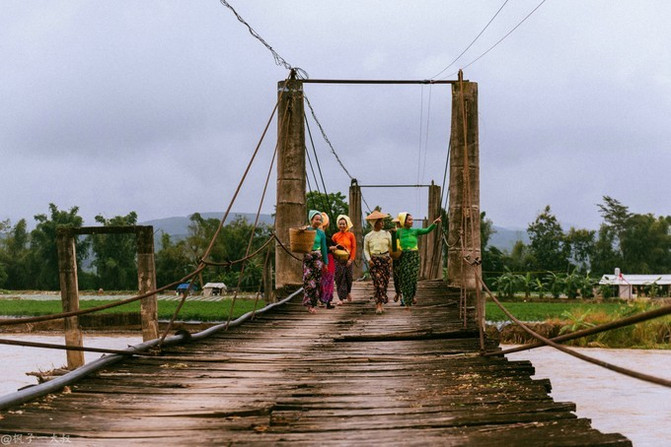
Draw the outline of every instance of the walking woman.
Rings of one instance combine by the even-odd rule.
[[[323,271],[321,281],[321,287],[320,302],[328,309],[332,309],[335,307],[332,303],[334,292],[334,284],[335,264],[333,254],[328,252],[327,256],[328,260],[328,267]],[[329,227],[330,219],[326,213],[322,212],[322,229],[326,235],[326,243],[328,247],[329,238],[327,232]]]
[[[392,233],[392,249],[390,253],[392,258],[392,275],[395,291],[394,302],[401,300],[401,306],[404,306],[402,294],[400,272],[400,256],[402,253],[399,240],[395,237],[395,233]],[[397,216],[392,221],[396,226],[396,231],[400,226],[400,222]]]
[[[342,214],[338,216],[336,221],[339,231],[332,236],[332,240],[335,244],[330,247],[330,251],[333,252],[341,247],[349,253],[348,259],[344,260],[335,260],[335,277],[336,289],[339,300],[336,304],[341,304],[345,301],[352,302],[351,292],[353,280],[353,264],[356,253],[356,239],[353,233],[350,231],[353,225],[349,217]]]
[[[366,235],[364,239],[364,255],[369,265],[369,269],[375,291],[376,309],[376,313],[381,314],[383,311],[383,304],[388,303],[387,290],[388,284],[391,272],[391,259],[389,254],[392,244],[391,234],[387,231],[382,229],[384,224],[383,219],[390,216],[388,214],[384,214],[377,210],[375,210],[365,219],[373,222],[373,230]]]
[[[399,274],[401,282],[402,300],[408,310],[411,306],[416,303],[415,295],[416,293],[420,261],[417,241],[419,236],[427,234],[434,230],[441,221],[440,217],[434,220],[432,224],[426,228],[412,228],[413,222],[413,218],[408,212],[401,212],[398,216],[400,227],[395,233],[394,239],[398,238],[402,250],[402,254],[400,259]]]
[[[304,255],[303,264],[303,282],[304,292],[303,305],[306,306],[310,313],[316,313],[316,307],[318,303],[321,291],[321,282],[322,272],[328,269],[328,261],[326,239],[324,231],[320,228],[322,224],[322,214],[316,210],[310,210],[309,215],[309,220],[310,224],[308,228],[316,232],[315,238],[311,252]]]

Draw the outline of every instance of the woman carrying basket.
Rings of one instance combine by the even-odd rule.
[[[320,228],[322,225],[322,214],[316,210],[310,210],[309,215],[309,220],[310,224],[308,228],[316,232],[315,238],[311,252],[304,254],[303,263],[303,282],[304,292],[303,305],[306,306],[310,313],[316,313],[316,308],[318,304],[321,292],[321,280],[322,272],[328,269],[328,253],[325,232]]]
[[[356,239],[353,233],[350,231],[353,225],[349,217],[342,214],[338,216],[336,221],[339,231],[332,236],[332,241],[336,244],[330,247],[331,252],[340,254],[339,250],[347,252],[348,256],[343,259],[336,259],[335,264],[335,280],[337,293],[339,300],[336,304],[341,305],[344,300],[352,301],[351,293],[353,278],[353,264],[356,253]]]
[[[430,226],[426,228],[412,228],[413,222],[413,218],[408,212],[401,212],[398,216],[401,227],[395,231],[394,238],[394,243],[397,237],[402,250],[402,254],[400,260],[399,272],[401,283],[402,298],[407,310],[414,304],[416,304],[415,296],[417,287],[418,276],[420,264],[420,258],[418,250],[418,236],[428,234],[436,228],[436,224],[441,222],[441,217],[436,218]]]

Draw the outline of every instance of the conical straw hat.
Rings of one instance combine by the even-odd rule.
[[[385,214],[377,210],[375,210],[364,219],[369,220],[374,220],[383,219],[391,216],[389,214]]]

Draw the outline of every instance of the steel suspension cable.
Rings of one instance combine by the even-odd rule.
[[[343,170],[350,179],[351,180],[356,180],[350,173],[344,165],[334,148],[325,131],[321,123],[317,117],[315,112],[307,96],[304,93],[304,99],[311,113],[311,114],[321,133],[323,138],[329,147],[332,153]],[[373,212],[366,201],[362,192],[361,194],[361,198],[369,212]]]

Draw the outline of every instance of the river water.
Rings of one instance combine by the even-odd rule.
[[[627,377],[585,362],[548,347],[507,355],[510,360],[531,360],[536,370],[535,378],[550,378],[552,385],[552,396],[557,402],[568,401],[576,403],[578,416],[591,419],[593,427],[603,432],[619,432],[626,436],[638,447],[653,447],[671,445],[671,389]],[[62,366],[66,363],[64,351],[57,350],[0,345],[0,377],[4,377],[0,385],[0,395],[11,393],[22,387],[36,383],[35,377],[24,375],[30,371],[43,371]],[[578,351],[627,368],[666,378],[671,380],[671,350],[640,350],[620,349],[614,350],[589,348]],[[85,345],[105,348],[122,349],[141,342],[141,336],[117,335],[85,335]],[[63,337],[54,335],[26,335],[6,334],[0,338],[59,344],[64,342]],[[100,357],[99,353],[86,353],[85,358],[88,363]]]
[[[617,432],[627,436],[635,446],[657,447],[671,445],[671,389],[625,376],[588,363],[549,347],[543,347],[534,350],[515,353],[506,356],[512,360],[526,359],[532,362],[536,370],[535,378],[550,378],[552,385],[552,396],[555,401],[570,401],[577,404],[577,416],[592,419],[592,427],[606,433]],[[671,350],[598,349],[594,348],[574,348],[579,352],[622,367],[671,380]]]

